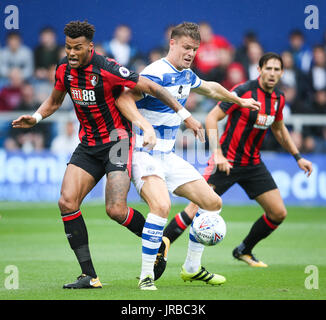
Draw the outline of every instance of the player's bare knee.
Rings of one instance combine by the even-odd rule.
[[[160,202],[150,205],[150,208],[151,212],[156,214],[162,217],[168,217],[169,213],[171,209],[171,204],[168,202],[167,204],[165,201],[161,201],[163,202]]]
[[[126,218],[126,216],[128,209],[126,205],[127,204],[116,204],[112,205],[107,205],[106,208],[106,212],[109,217],[114,220],[118,222],[118,223],[122,223]]]
[[[206,198],[200,206],[202,209],[210,211],[217,211],[221,209],[222,207],[222,199],[218,195],[214,193],[214,195]]]
[[[73,212],[79,209],[79,205],[77,202],[70,198],[62,194],[58,201],[58,205],[61,212],[62,213],[66,213]]]
[[[219,196],[217,196],[216,201],[217,210],[220,210],[222,207],[223,202],[222,204],[222,198]]]
[[[286,208],[281,209],[277,214],[277,217],[279,221],[283,221],[286,217],[287,216],[287,212]]]
[[[272,212],[268,212],[267,214],[270,219],[276,222],[281,222],[285,219],[287,215],[287,211],[286,208],[279,208],[279,209]]]

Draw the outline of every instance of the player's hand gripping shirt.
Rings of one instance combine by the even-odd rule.
[[[68,63],[67,57],[63,58],[57,67],[55,78],[55,89],[62,91],[67,91],[73,102],[76,114],[80,124],[79,137],[82,144],[90,146],[95,146],[108,143],[120,139],[128,138],[131,134],[131,123],[123,116],[115,105],[115,101],[125,87],[133,88],[136,86],[139,76],[135,73],[122,66],[112,59],[109,59],[93,51],[91,59],[87,65],[83,67],[75,69],[70,67]]]
[[[285,100],[283,93],[276,89],[270,94],[262,89],[257,79],[252,81],[248,81],[243,84],[236,86],[232,91],[242,98],[252,98],[262,103],[260,111],[251,111],[247,108],[242,108],[236,104],[224,102],[220,103],[220,108],[229,116],[227,122],[225,130],[221,137],[220,142],[224,156],[234,165],[238,165],[242,166],[259,164],[261,162],[260,155],[260,149],[268,128],[272,125],[274,121],[279,121],[283,119],[283,111]]]
[[[181,123],[181,120],[174,110],[173,110],[158,99],[147,94],[144,98],[137,102],[137,106],[140,112],[152,125],[156,133],[157,139],[157,143],[153,150],[149,152],[147,149],[142,147],[143,139],[143,132],[139,129],[136,130],[136,143],[135,147],[137,151],[145,151],[151,153],[169,153],[174,150],[175,141],[177,132]],[[184,106],[189,95],[191,89],[200,86],[201,81],[195,73],[190,69],[186,69],[179,71],[170,64],[171,63],[164,58],[154,62],[145,68],[141,73],[142,76],[146,77],[162,86],[171,93],[174,98],[178,100],[180,104]]]

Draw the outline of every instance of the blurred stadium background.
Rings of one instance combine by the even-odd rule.
[[[201,1],[185,0],[151,1],[147,0],[115,2],[101,0],[87,1],[67,1],[59,0],[51,2],[33,1],[2,1],[0,7],[0,202],[34,201],[56,202],[59,196],[60,185],[69,155],[76,147],[78,128],[71,101],[67,96],[60,110],[31,130],[13,130],[10,125],[11,121],[24,112],[32,114],[53,88],[55,64],[65,54],[63,28],[69,21],[86,19],[96,27],[95,40],[96,50],[139,72],[149,63],[165,55],[170,27],[183,21],[200,22],[203,40],[193,67],[202,79],[218,81],[229,89],[236,83],[257,77],[256,67],[260,56],[266,51],[275,51],[283,56],[285,71],[280,87],[286,95],[285,120],[300,151],[314,163],[314,174],[307,180],[296,166],[292,157],[283,153],[271,134],[267,136],[263,148],[263,159],[277,181],[286,204],[293,205],[326,206],[326,23],[325,19],[326,1],[313,1],[319,13],[317,29],[306,29],[313,21],[307,6],[313,3],[292,0],[236,1]],[[194,141],[193,136],[179,133],[176,147],[177,151],[202,170],[208,157],[207,146]],[[191,93],[186,107],[203,122],[208,111],[216,104],[212,101]],[[224,196],[224,204],[250,204],[245,194],[239,188],[235,187]],[[103,181],[101,181],[86,200],[103,200]],[[9,24],[15,25],[10,5],[16,6],[18,14],[17,29],[8,29]],[[129,201],[140,201],[133,187],[129,195]],[[183,199],[172,199],[175,203]]]

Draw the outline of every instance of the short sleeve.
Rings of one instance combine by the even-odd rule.
[[[66,69],[65,65],[62,64],[57,66],[55,74],[55,81],[54,88],[57,90],[62,91],[66,91],[66,89],[64,85],[64,81],[65,67]]]
[[[283,94],[280,95],[279,104],[279,108],[277,110],[275,117],[275,121],[279,121],[283,120],[283,111],[285,104],[285,98]]]
[[[118,85],[125,86],[131,89],[135,87],[136,86],[139,79],[139,74],[133,71],[132,71],[116,62],[115,60],[107,58],[106,60],[106,64],[104,68],[104,69],[108,71],[115,76],[114,79],[114,85]]]
[[[192,73],[191,89],[193,89],[199,87],[201,84],[201,79],[194,73]]]

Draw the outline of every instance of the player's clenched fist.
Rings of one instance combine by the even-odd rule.
[[[150,150],[151,150],[155,147],[156,143],[156,135],[154,130],[152,126],[150,126],[142,131],[144,136],[143,141],[143,147],[145,147]]]

